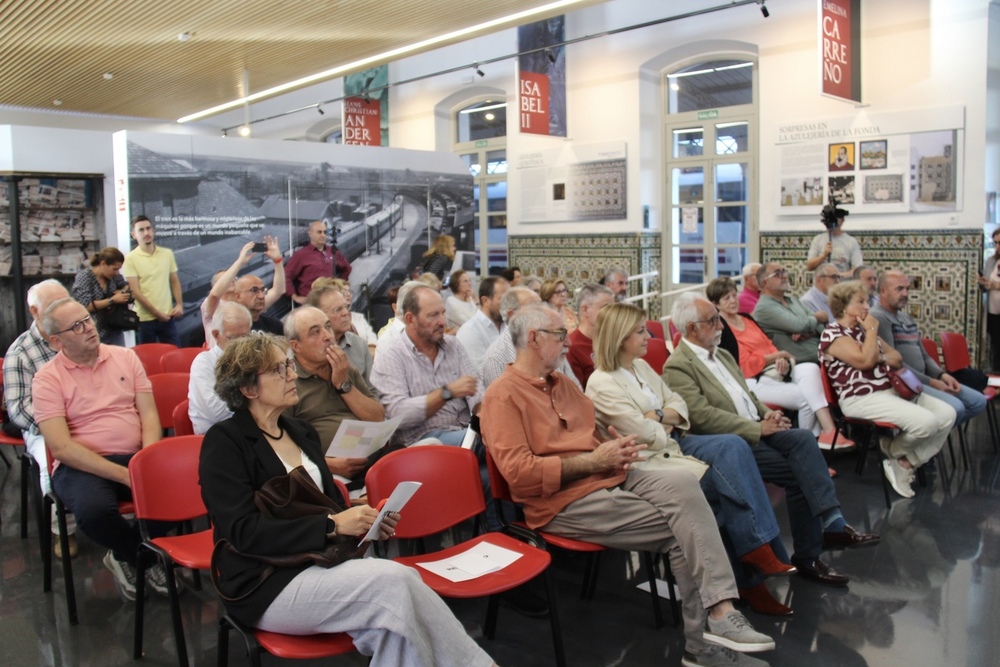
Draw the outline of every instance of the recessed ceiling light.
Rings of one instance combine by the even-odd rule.
[[[177,39],[182,42],[185,42],[190,40],[193,34],[185,31],[178,34]]]
[[[114,74],[110,72],[106,72],[102,75],[104,79],[109,81],[113,79]]]
[[[57,106],[61,106],[62,104],[62,100],[60,99],[54,99],[53,101],[53,105]]]
[[[491,121],[495,119],[495,115],[491,112],[489,112],[485,114],[485,119]]]

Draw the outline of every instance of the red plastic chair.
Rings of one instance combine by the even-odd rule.
[[[194,358],[204,350],[201,348],[186,347],[169,351],[162,355],[161,360],[161,373],[168,373],[177,372],[184,373],[189,373]]]
[[[580,598],[586,600],[592,599],[596,588],[601,553],[605,551],[606,547],[594,543],[561,536],[541,530],[534,530],[547,544],[572,552],[586,554],[586,559]],[[503,503],[514,503],[508,483],[497,467],[487,448],[485,454],[490,483],[490,492],[496,506],[497,513],[504,521]],[[657,629],[662,628],[663,622],[656,581],[653,557],[650,552],[643,552],[644,564],[649,575],[654,616],[654,622]],[[668,572],[667,578],[670,582],[670,601],[674,627],[678,625],[681,619],[679,604],[673,590],[673,575]],[[515,521],[513,525],[531,531],[524,521]]]
[[[935,361],[935,363],[941,364],[942,362],[936,343],[931,338],[921,338],[921,343],[925,352]]]
[[[414,539],[440,533],[466,520],[479,517],[486,509],[477,459],[471,451],[458,447],[429,445],[395,451],[383,457],[372,466],[365,477],[369,504],[375,506],[390,495],[399,482],[418,481],[423,484],[407,504],[395,529],[397,538]],[[547,593],[556,664],[563,667],[565,663],[554,590],[546,571],[552,560],[548,552],[502,533],[494,532],[479,536],[431,554],[396,558],[395,561],[413,568],[428,586],[443,597],[470,598],[489,596],[484,633],[491,640],[495,633],[499,594],[513,589],[539,576],[543,578]],[[418,566],[420,562],[443,559],[458,555],[484,541],[522,554],[519,559],[505,568],[467,581],[452,582]]]
[[[951,332],[940,333],[942,354],[944,361],[944,367],[947,372],[951,373],[971,366],[971,360],[967,341],[963,334]],[[995,452],[1000,442],[1000,425],[995,411],[996,407],[997,389],[993,387],[987,387],[982,393],[987,398],[988,406],[986,413]],[[987,373],[991,377],[998,377],[997,374]],[[963,456],[968,456],[963,448]]]
[[[857,446],[858,456],[856,471],[859,475],[863,472],[864,464],[870,448],[874,445],[880,465],[879,476],[881,480],[886,506],[891,508],[891,501],[888,483],[881,469],[881,461],[885,457],[877,443],[879,430],[897,430],[898,426],[892,422],[868,420],[844,415],[839,406],[839,398],[831,383],[825,362],[821,362],[820,367],[823,386],[826,399],[836,426],[836,432],[829,451],[835,451],[836,441],[846,424],[852,424],[857,426],[866,433],[866,437],[854,440]]]
[[[187,399],[189,384],[189,373],[161,373],[148,376],[152,386],[153,394],[162,428],[166,430],[174,427],[174,410],[181,402]]]
[[[669,356],[669,352],[666,347],[666,343],[662,339],[654,338],[649,338],[647,345],[647,353],[642,357],[657,374],[661,374],[664,366]]]
[[[261,651],[286,659],[320,659],[350,653],[356,650],[351,637],[345,633],[334,633],[310,635],[287,635],[248,627],[226,614],[219,620],[218,651],[218,665],[222,667],[228,664],[228,634],[230,629],[236,630],[244,641],[251,667],[261,667]]]
[[[665,341],[666,339],[662,322],[658,320],[647,320],[646,327],[652,337]]]
[[[189,415],[189,401],[185,399],[175,407],[172,414],[174,434],[176,436],[180,436],[195,435],[193,425]]]
[[[161,359],[164,354],[179,349],[175,345],[167,343],[149,343],[136,345],[132,349],[139,358],[147,374],[150,375],[162,373],[162,368]]]
[[[24,450],[19,451],[15,448],[26,446],[22,437],[11,436],[0,430],[0,447],[5,446],[11,447],[15,453],[15,457],[20,461],[21,474],[20,487],[20,535],[22,539],[27,539],[27,520],[29,483],[32,478],[31,456]],[[0,395],[3,391],[2,373],[4,357],[0,357]],[[0,459],[10,469],[12,465],[0,449]]]
[[[179,566],[197,570],[209,568],[214,544],[212,529],[174,536],[150,538],[148,521],[160,521],[178,523],[206,516],[207,510],[202,500],[198,471],[203,435],[164,438],[142,449],[130,460],[129,469],[135,514],[143,540],[137,564],[136,597],[134,619],[134,659],[142,658],[146,558],[141,557],[141,549],[149,550],[158,557],[165,571],[169,596],[173,629],[179,664],[183,667],[188,666],[188,661],[174,568]]]
[[[51,508],[55,505],[61,551],[64,556],[61,560],[66,591],[66,598],[69,621],[71,625],[78,625],[78,618],[72,562],[72,558],[67,557],[70,551],[66,516],[69,512],[54,490],[50,490],[43,498],[39,521],[39,526],[43,564],[43,592],[51,592],[52,567],[51,520]],[[133,501],[118,501],[118,512],[123,515],[134,514]],[[54,461],[50,450],[46,446],[47,469],[51,478],[54,466]]]

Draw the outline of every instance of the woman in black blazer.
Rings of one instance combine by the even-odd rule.
[[[261,513],[254,503],[254,492],[269,480],[301,466],[329,498],[338,496],[315,429],[305,422],[280,416],[284,410],[297,402],[295,362],[289,358],[284,339],[268,335],[254,335],[229,342],[217,365],[216,391],[234,412],[233,417],[213,426],[205,435],[200,464],[202,494],[215,530],[216,540],[227,539],[238,553],[222,550],[217,564],[218,582],[228,612],[246,625],[288,634],[348,632],[360,653],[373,656],[372,665],[489,665],[494,662],[467,634],[441,599],[410,569],[387,560],[367,558],[350,559],[330,569],[314,566],[280,568],[260,583],[267,566],[246,554],[277,556],[322,549],[332,540],[365,535],[378,513],[366,504],[325,516],[313,515],[290,520],[276,519]],[[397,517],[390,517],[382,526],[383,537],[391,536]]]

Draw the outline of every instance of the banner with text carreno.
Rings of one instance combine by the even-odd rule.
[[[388,65],[381,65],[346,76],[344,80],[342,143],[349,145],[388,146]]]
[[[821,90],[822,94],[854,102],[861,102],[861,38],[860,34],[861,14],[860,0],[819,0],[819,25]]]
[[[560,15],[549,19],[518,27],[518,42],[519,100],[518,114],[520,131],[526,133],[567,137],[565,73],[564,16]]]

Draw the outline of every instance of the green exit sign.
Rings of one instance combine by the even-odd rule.
[[[477,140],[474,145],[476,149],[477,148],[487,147],[488,145],[488,140],[484,139],[485,140]]]
[[[699,111],[697,115],[698,120],[702,120],[715,119],[719,117],[719,111],[716,109],[712,109],[714,110]]]

